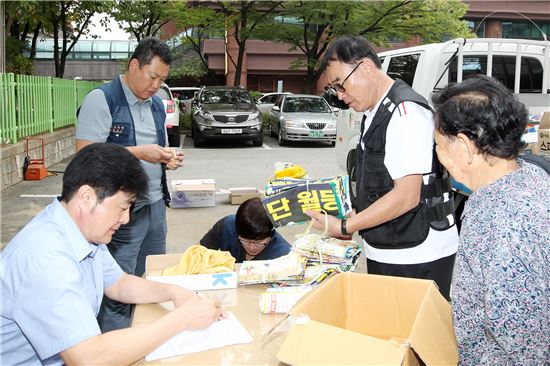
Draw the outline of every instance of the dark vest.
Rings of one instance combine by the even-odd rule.
[[[242,263],[246,257],[246,253],[239,241],[236,226],[236,215],[228,215],[224,220],[224,225],[220,247],[221,250],[229,251],[236,260],[236,263]],[[278,258],[289,253],[291,249],[290,245],[276,230],[269,244],[252,260],[268,260]]]
[[[112,124],[110,132],[106,142],[118,144],[124,146],[136,146],[135,128],[133,119],[119,76],[111,82],[103,85],[99,87],[104,93],[112,118]],[[165,137],[165,120],[166,116],[163,103],[159,97],[153,95],[151,108],[156,130],[158,145],[164,147],[166,142]],[[166,168],[165,164],[161,164],[162,170],[162,180],[161,178],[164,200],[167,207],[170,202],[170,196],[167,185],[166,172]]]
[[[413,209],[397,218],[378,226],[360,231],[361,236],[373,247],[381,249],[401,249],[414,247],[422,243],[428,235],[430,227],[436,230],[445,230],[454,225],[454,204],[452,195],[450,178],[444,167],[439,163],[434,146],[431,173],[427,174],[430,182],[422,185],[420,199],[420,203]],[[387,129],[393,113],[397,110],[397,106],[405,101],[415,102],[428,110],[432,110],[427,101],[401,80],[396,80],[383,100],[362,140],[365,146],[363,151],[360,140],[357,147],[356,173],[357,177],[357,212],[363,211],[391,190],[394,186],[394,182],[384,164]],[[443,193],[448,193],[450,198],[446,203],[443,199]],[[452,223],[446,219],[449,214],[453,215]],[[365,116],[362,121],[361,132],[364,128]],[[402,159],[407,158],[405,151]]]

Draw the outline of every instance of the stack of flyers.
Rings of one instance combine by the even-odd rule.
[[[361,251],[361,246],[356,242],[352,240],[342,240],[334,238],[326,238],[316,234],[305,234],[298,237],[293,244],[293,251],[308,258],[308,262],[326,264],[349,265],[354,264]]]
[[[291,251],[287,255],[271,260],[265,260],[243,261],[238,274],[240,285],[245,285],[263,283],[276,283],[300,279],[303,277],[305,268],[307,262],[307,258],[302,256],[295,252]]]
[[[296,287],[286,287],[268,288],[265,292],[260,295],[259,305],[261,313],[288,313],[297,301],[313,288],[310,286],[298,286]]]
[[[291,281],[287,281],[279,284],[279,286],[298,287],[310,286],[315,286],[319,284],[326,279],[338,273],[348,271],[350,270],[349,266],[310,264],[308,264],[305,269],[304,275],[302,279],[298,280]]]
[[[352,210],[349,189],[349,177],[346,175],[332,178],[318,180],[304,179],[290,179],[288,178],[272,180],[270,184],[266,188],[266,197],[262,202],[274,226],[277,227],[309,221],[309,217],[304,213],[308,210],[319,211],[324,211],[328,214],[342,218],[348,215]]]

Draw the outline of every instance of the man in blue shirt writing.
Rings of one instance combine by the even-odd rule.
[[[95,143],[87,146],[78,152],[65,171],[61,198],[57,198],[20,231],[0,254],[0,275],[2,306],[0,321],[0,365],[129,364],[140,359],[181,330],[207,327],[222,315],[219,305],[180,287],[153,282],[123,272],[105,246],[119,227],[129,221],[131,208],[137,196],[147,191],[147,177],[138,159],[122,146],[106,143]],[[176,310],[143,327],[122,329],[102,334],[96,319],[103,296],[126,303],[145,303],[173,301]]]

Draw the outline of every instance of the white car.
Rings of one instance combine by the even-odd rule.
[[[160,88],[155,95],[162,99],[166,114],[165,125],[167,133],[168,145],[172,147],[179,147],[180,143],[179,110],[170,90],[167,84],[163,83]]]
[[[200,87],[171,87],[170,89],[173,95],[177,95],[177,99],[179,100],[180,106],[180,111],[188,115],[191,113],[191,105],[194,99],[200,90]]]
[[[293,94],[288,92],[284,92],[282,93],[267,93],[262,96],[257,100],[256,105],[262,114],[266,114],[270,112],[272,108],[279,98],[280,96],[284,95]]]

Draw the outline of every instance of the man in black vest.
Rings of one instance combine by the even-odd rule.
[[[126,273],[142,276],[145,268],[145,259],[147,255],[166,253],[166,235],[167,231],[166,208],[170,199],[166,179],[166,166],[177,167],[172,159],[176,158],[180,163],[183,158],[182,154],[176,157],[166,148],[165,112],[161,99],[155,95],[168,76],[171,60],[170,48],[157,38],[148,37],[140,41],[131,58],[126,73],[92,91],[85,97],[79,112],[76,133],[76,147],[77,151],[94,142],[110,142],[124,146],[140,160],[149,180],[149,189],[146,194],[138,197],[131,213],[131,221],[117,231],[108,247],[115,260]],[[98,318],[102,333],[130,326],[131,306],[105,297]]]
[[[403,81],[392,79],[384,73],[377,55],[367,41],[361,37],[344,37],[335,41],[327,51],[321,65],[321,70],[325,68],[330,90],[355,111],[364,112],[359,142],[356,151],[357,192],[356,213],[342,220],[329,216],[329,234],[336,237],[349,236],[358,230],[364,242],[368,273],[430,279],[436,282],[442,294],[448,299],[455,255],[458,243],[458,236],[454,220],[454,209],[450,181],[447,173],[437,159],[434,149],[433,131],[434,127],[433,114],[428,102]],[[308,211],[318,229],[324,229],[323,213]]]

